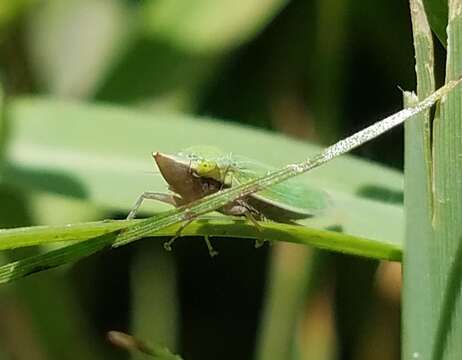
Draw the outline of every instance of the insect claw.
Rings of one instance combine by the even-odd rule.
[[[257,238],[255,241],[255,245],[254,243],[255,248],[259,248],[263,246],[265,244],[266,240],[261,238]]]
[[[255,245],[254,243],[255,248],[259,248],[263,246],[266,242],[269,246],[273,245],[273,241],[261,238],[259,238],[255,240]]]
[[[170,251],[172,250],[172,246],[171,246],[176,239],[182,236],[181,235],[181,234],[185,227],[191,223],[195,218],[195,216],[192,217],[192,218],[188,220],[182,225],[180,227],[176,232],[174,236],[169,240],[164,243],[164,245],[163,245],[165,250]]]
[[[215,250],[211,250],[210,252],[209,250],[209,254],[212,259],[213,257],[218,255],[219,253],[219,252]]]
[[[259,248],[263,246],[266,242],[270,242],[263,238],[263,233],[264,229],[263,228],[257,220],[252,214],[250,211],[249,211],[244,214],[249,221],[254,225],[258,232],[257,237],[255,241],[255,248]]]
[[[169,240],[165,242],[164,242],[163,246],[166,251],[172,251],[172,245],[174,241],[179,237],[177,236],[175,236]]]

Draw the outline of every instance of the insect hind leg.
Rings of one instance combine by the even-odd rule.
[[[255,226],[258,231],[258,236],[255,242],[255,248],[261,247],[266,241],[262,236],[263,229],[257,220],[263,220],[266,218],[259,211],[246,202],[242,200],[238,200],[224,207],[223,207],[222,211],[224,214],[238,216],[244,216]]]

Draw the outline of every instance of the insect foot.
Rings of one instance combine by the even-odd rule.
[[[209,252],[210,257],[212,258],[220,253],[214,249],[212,245],[208,236],[206,235],[205,234],[204,239],[206,244]]]
[[[166,251],[172,251],[172,245],[175,240],[180,236],[178,235],[176,235],[169,240],[165,242],[164,242],[163,246]]]
[[[273,244],[271,240],[268,240],[260,236],[255,240],[255,245],[254,243],[255,248],[259,248],[263,246],[266,243],[268,243],[268,245],[272,245]]]
[[[246,218],[254,225],[257,230],[257,237],[254,244],[255,248],[259,248],[263,246],[265,242],[269,242],[271,245],[271,242],[267,240],[263,237],[263,228],[254,216],[250,211],[249,211],[245,213]],[[259,214],[262,219],[264,219],[264,217],[260,214]]]
[[[259,248],[263,246],[265,244],[266,240],[261,238],[259,238],[255,240],[255,245],[254,243],[255,248]]]

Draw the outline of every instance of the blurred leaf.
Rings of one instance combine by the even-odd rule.
[[[31,222],[27,199],[24,193],[20,193],[18,187],[5,185],[4,180],[5,156],[5,151],[8,138],[7,135],[7,123],[5,113],[5,102],[3,89],[0,82],[0,202],[2,205],[0,208],[0,228],[5,228],[23,226],[29,225]]]
[[[253,36],[277,14],[287,1],[283,0],[251,0],[238,3],[232,0],[197,0],[193,2],[186,0],[146,0],[140,10],[143,20],[144,27],[147,33],[156,38],[188,51],[199,53],[222,52],[236,47]]]
[[[447,37],[446,28],[448,21],[448,2],[445,0],[423,0],[426,12],[431,28],[438,38],[445,48],[447,44]]]
[[[228,152],[239,153],[275,166],[289,163],[316,153],[320,148],[277,135],[213,121],[172,114],[149,115],[108,106],[95,106],[69,102],[59,102],[42,99],[17,99],[8,105],[8,114],[12,129],[12,136],[8,153],[9,164],[6,173],[6,181],[31,188],[42,189],[89,200],[93,203],[115,210],[127,212],[139,194],[147,190],[163,191],[166,187],[160,175],[145,174],[155,168],[149,155],[154,149],[172,154],[192,145],[205,144],[217,146]],[[316,221],[310,220],[305,224],[323,227],[327,224],[340,224],[345,232],[353,235],[376,239],[388,239],[397,243],[401,242],[403,229],[401,206],[363,197],[362,188],[372,186],[394,192],[401,192],[402,180],[400,173],[349,156],[345,156],[299,179],[330,192],[335,204],[331,214],[316,225]],[[164,205],[154,203],[145,207],[159,211],[167,209]]]
[[[313,287],[314,277],[316,273],[313,258],[313,251],[308,248],[302,248],[288,244],[279,243],[274,245],[271,255],[271,263],[267,288],[257,341],[256,360],[263,360],[296,359],[295,338],[301,317],[302,317],[308,291]]]
[[[2,170],[4,162],[4,151],[6,143],[7,138],[6,129],[6,125],[4,103],[4,93],[3,88],[1,82],[0,83],[0,180],[1,182]]]
[[[287,0],[246,1],[236,6],[230,0],[201,0],[193,2],[182,0],[148,0],[140,3],[135,21],[142,24],[142,31],[136,32],[123,54],[105,78],[96,94],[98,100],[132,103],[156,110],[180,110],[190,112],[194,110],[216,70],[223,61],[224,52],[234,48],[250,38],[268,22],[282,7]],[[143,74],[143,78],[140,82],[139,74]]]
[[[41,87],[47,91],[60,96],[73,97],[86,97],[92,94],[95,90],[119,51],[123,46],[129,27],[130,14],[121,1],[105,0],[49,0],[38,4],[30,14],[27,23],[27,43],[32,65]]]
[[[27,9],[27,7],[33,4],[37,0],[16,0],[14,1],[0,1],[0,41],[1,39],[2,32],[7,25],[19,15],[23,13],[23,11]]]
[[[21,303],[26,306],[26,310],[33,323],[32,325],[39,338],[40,342],[47,354],[47,359],[56,359],[65,358],[71,360],[85,359],[95,360],[104,358],[104,353],[95,339],[99,335],[92,330],[85,313],[78,302],[77,294],[68,279],[55,272],[41,275],[33,279],[29,278],[15,284],[14,292],[21,296]]]
[[[153,339],[171,349],[175,350],[179,331],[179,295],[177,289],[178,283],[176,267],[172,254],[163,250],[156,241],[140,243],[136,248],[131,268],[131,302],[132,306],[131,327],[131,332],[144,339]],[[133,354],[133,359],[143,359],[142,354]]]
[[[345,111],[343,102],[346,76],[345,67],[347,59],[344,55],[347,51],[347,44],[348,24],[350,20],[351,13],[345,9],[349,6],[349,2],[345,0],[321,0],[317,2],[318,4],[318,13],[316,47],[312,50],[316,53],[315,58],[323,60],[313,63],[313,78],[316,85],[316,90],[313,94],[312,104],[316,118],[316,129],[324,143],[327,141],[332,142],[339,136]],[[331,26],[332,22],[337,25]]]
[[[371,310],[374,282],[374,278],[378,264],[378,262],[370,259],[361,259],[345,256],[341,254],[334,254],[333,266],[335,273],[335,318],[337,334],[337,355],[339,359],[358,359],[361,341],[364,337],[364,330],[370,322],[372,317]],[[354,327],[357,331],[351,331]]]
[[[190,111],[201,93],[202,88],[210,79],[218,65],[218,61],[215,56],[211,56],[207,54],[191,54],[175,47],[168,43],[141,36],[133,40],[126,49],[101,84],[95,95],[96,99],[105,101],[131,103],[158,110],[171,109]]]
[[[171,353],[168,348],[161,346],[157,344],[149,344],[134,337],[130,335],[117,331],[110,331],[108,334],[108,339],[115,345],[129,351],[137,351],[144,354],[149,356],[157,360],[183,360],[180,356]]]
[[[31,216],[27,197],[24,192],[20,192],[18,188],[2,184],[0,187],[0,201],[2,205],[0,208],[0,228],[8,228],[13,227],[26,226],[31,224]]]

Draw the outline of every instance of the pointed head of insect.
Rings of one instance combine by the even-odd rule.
[[[182,199],[187,203],[201,198],[217,191],[221,188],[221,184],[219,182],[212,179],[205,179],[199,176],[193,175],[191,168],[191,161],[179,156],[165,154],[158,152],[153,153],[153,157],[163,177],[168,184],[170,190],[181,196]]]

